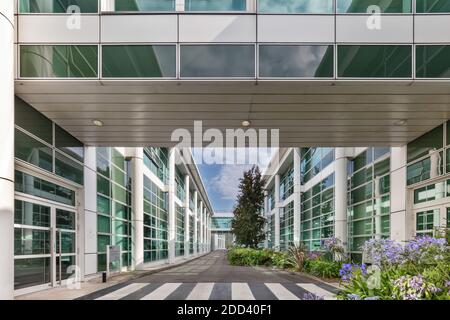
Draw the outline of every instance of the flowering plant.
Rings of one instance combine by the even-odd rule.
[[[393,298],[403,300],[420,300],[426,298],[431,299],[433,295],[442,291],[441,289],[437,287],[433,284],[426,281],[425,280],[421,274],[414,276],[409,275],[403,276],[393,281]]]
[[[362,248],[363,254],[366,261],[379,266],[388,265],[393,265],[401,263],[402,261],[403,248],[402,245],[391,240],[387,239],[372,239],[365,242]]]

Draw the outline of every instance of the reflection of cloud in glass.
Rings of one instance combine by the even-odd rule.
[[[332,50],[329,50],[329,46],[305,46],[283,45],[263,45],[259,47],[260,65],[260,77],[333,77],[332,62]]]
[[[258,3],[259,12],[274,13],[333,13],[333,0],[268,0],[259,0]]]

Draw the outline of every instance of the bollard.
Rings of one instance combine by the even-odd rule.
[[[103,272],[102,275],[102,282],[105,283],[107,282],[107,272]]]

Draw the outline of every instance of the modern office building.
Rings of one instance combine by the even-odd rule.
[[[171,134],[175,128],[185,128],[193,135],[194,120],[202,120],[203,129],[238,128],[244,120],[257,129],[280,129],[280,144],[284,147],[330,147],[387,146],[400,148],[448,121],[449,103],[450,3],[446,0],[371,0],[23,0],[1,0],[0,5],[0,145],[2,151],[0,157],[0,251],[5,258],[0,260],[0,298],[12,298],[14,288],[14,212],[18,181],[39,179],[53,183],[54,196],[70,207],[85,206],[104,224],[99,232],[87,230],[87,237],[101,246],[88,245],[89,253],[76,253],[83,267],[93,272],[103,263],[103,245],[120,234],[122,244],[134,241],[122,228],[136,216],[123,214],[115,222],[98,212],[96,203],[82,200],[85,195],[97,194],[96,187],[111,184],[110,194],[99,193],[104,205],[115,200],[126,210],[133,209],[133,199],[141,192],[129,180],[114,182],[130,175],[118,154],[140,160],[143,150],[133,157],[126,147],[172,147]],[[169,199],[169,228],[175,242],[168,246],[168,253],[186,254],[196,234],[182,235],[182,228],[176,228],[170,217],[186,230],[195,222],[183,220],[180,204]],[[166,255],[163,234],[144,233],[141,237],[147,240],[142,251],[140,241],[124,250],[125,261],[133,261],[133,249],[150,261]],[[52,131],[24,126],[14,120],[16,96],[41,114],[29,121],[39,127],[44,116],[53,123]],[[39,149],[39,157],[32,155],[33,167],[61,178],[56,180],[31,172],[16,170],[19,159],[27,154],[24,145]],[[391,225],[407,215],[406,202],[391,195]],[[392,175],[404,175],[409,160],[391,156]],[[344,203],[334,209],[337,233],[346,228]],[[295,220],[299,201],[285,210],[284,226]],[[147,212],[143,216],[145,226],[155,218],[161,227],[164,223],[164,214]],[[347,175],[336,169],[334,180],[335,192],[348,193],[335,184],[344,184]],[[110,176],[97,172],[97,154],[104,164],[111,163]],[[57,228],[52,213],[50,226],[37,226],[36,236],[46,237],[45,228]],[[169,169],[169,187],[175,179],[181,184],[185,173],[180,168],[180,175]],[[283,227],[283,237],[296,241],[299,233]],[[62,149],[67,141],[79,141],[78,149]],[[85,170],[99,177],[94,189]],[[74,200],[68,180],[86,192],[76,191]],[[211,212],[205,194],[199,189],[205,210]],[[18,143],[23,143],[21,153],[15,155],[15,131]],[[336,148],[337,162],[340,166],[350,158],[339,156]],[[145,190],[154,195],[153,186],[144,179]],[[93,148],[123,146],[120,150]],[[48,263],[44,253],[39,263]],[[69,137],[61,142],[59,136]],[[63,192],[58,186],[70,189]],[[277,229],[278,219],[272,225]]]
[[[210,227],[211,235],[211,239],[210,241],[212,250],[222,250],[234,244],[234,237],[232,233],[232,225],[233,213],[227,212],[215,212],[211,218],[211,223]]]
[[[265,187],[266,191],[265,212],[268,235],[265,246],[279,250],[285,250],[293,244],[304,243],[311,251],[320,250],[323,240],[332,237],[338,237],[355,260],[361,260],[361,247],[366,240],[388,238],[400,241],[406,241],[423,234],[434,235],[450,225],[450,123],[447,122],[402,147],[288,148],[280,149],[279,161],[274,161],[265,174]]]

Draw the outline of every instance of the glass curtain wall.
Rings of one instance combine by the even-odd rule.
[[[286,251],[293,245],[294,227],[294,203],[295,202],[291,201],[281,210],[280,215],[280,250]]]
[[[305,184],[321,171],[334,161],[335,156],[334,152],[334,148],[301,148],[301,183]]]
[[[177,204],[175,204],[176,227],[176,231],[175,252],[175,256],[183,256],[185,252],[184,240],[185,224],[185,219],[184,221],[185,212],[184,208],[180,206]]]

